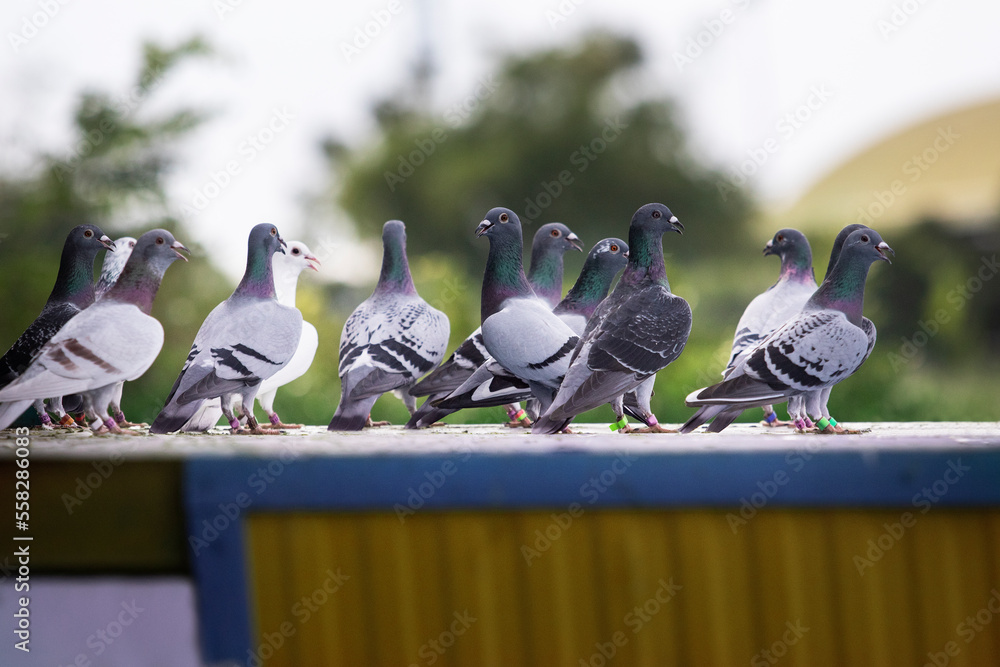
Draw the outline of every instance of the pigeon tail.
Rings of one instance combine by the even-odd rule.
[[[0,430],[8,428],[12,424],[34,403],[33,399],[22,400],[0,403]]]
[[[373,395],[360,400],[351,400],[343,397],[328,427],[328,431],[359,431],[363,429],[368,419],[371,410],[379,395]]]

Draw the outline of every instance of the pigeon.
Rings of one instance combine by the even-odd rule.
[[[489,355],[482,342],[481,328],[478,328],[465,339],[448,359],[411,389],[410,393],[415,397],[428,396],[424,404],[413,415],[405,427],[410,428],[424,428],[432,425],[456,410],[445,410],[434,406],[435,402],[441,400],[464,383],[480,367],[486,362]],[[578,236],[562,223],[547,223],[539,228],[533,238],[528,282],[536,294],[543,297],[554,307],[560,302],[562,286],[564,253],[572,248],[582,249],[582,244]],[[510,420],[506,425],[510,427],[530,427],[530,420],[517,404],[505,405]]]
[[[822,389],[819,397],[809,395],[792,397],[788,400],[790,413],[794,410],[797,416],[795,420],[796,426],[803,432],[814,425],[809,418],[805,402],[818,400],[819,404],[814,413],[821,414],[821,420],[825,420],[821,426],[822,432],[843,434],[859,432],[842,428],[830,414],[827,406],[832,387]],[[824,280],[828,277],[836,264],[845,241],[850,234],[860,229],[870,229],[861,223],[854,223],[843,228],[838,234],[834,241]],[[863,316],[861,326],[868,337],[868,351],[862,364],[870,355],[875,345],[877,336],[875,327],[872,321]]]
[[[709,420],[713,420],[707,429],[712,432],[722,431],[747,408],[781,402],[794,395],[809,393],[813,400],[807,402],[807,410],[819,420],[817,397],[822,395],[821,390],[832,386],[853,374],[869,354],[869,335],[863,327],[863,300],[865,284],[870,267],[876,261],[889,261],[887,254],[893,251],[874,230],[860,229],[848,235],[835,267],[799,313],[746,352],[723,382],[691,393],[686,400],[687,405],[700,408],[680,429],[686,434]]]
[[[690,333],[692,320],[690,307],[684,299],[671,293],[666,275],[662,247],[662,235],[670,230],[682,234],[684,227],[665,205],[650,202],[637,210],[630,223],[628,264],[614,291],[600,305],[589,322],[553,403],[533,426],[533,433],[554,433],[564,429],[576,415],[611,401],[620,425],[624,419],[622,408],[622,395],[637,388],[681,355]],[[664,431],[650,410],[647,423],[650,430]]]
[[[104,248],[113,253],[114,247],[110,239],[95,225],[85,224],[76,227],[70,231],[64,244],[56,282],[40,314],[19,337],[0,360],[0,389],[6,387],[19,377],[35,358],[43,346],[72,318],[94,302],[93,268],[94,261],[98,252]],[[44,397],[50,399],[50,407],[57,415],[61,426],[76,427],[75,421],[63,411],[60,397]],[[44,428],[51,428],[52,420],[47,411],[43,400],[39,399],[33,404]]]
[[[232,406],[235,397],[238,413],[246,416],[249,432],[255,434],[278,433],[274,430],[261,428],[253,414],[253,402],[262,382],[288,364],[298,346],[302,330],[302,315],[297,309],[280,304],[276,298],[273,276],[272,256],[285,245],[275,226],[266,223],[256,225],[249,234],[247,263],[244,276],[232,295],[212,310],[199,329],[183,367],[169,394],[165,405],[150,427],[150,433],[166,433],[179,430],[196,414],[206,401],[221,399],[222,410],[234,434],[242,431],[240,422]]]
[[[66,323],[43,347],[23,374],[0,391],[0,428],[5,428],[33,401],[45,397],[79,393],[83,395],[85,412],[95,431],[124,432],[106,410],[117,382],[137,379],[150,367],[162,347],[164,336],[162,325],[150,315],[152,303],[167,268],[187,249],[166,230],[156,229],[141,236],[117,283],[103,298]]]
[[[615,276],[627,264],[628,246],[621,239],[609,238],[597,243],[589,254],[576,282],[567,295],[552,311],[578,336],[582,333],[587,321],[599,304],[605,297]],[[438,406],[470,407],[503,404],[503,400],[518,401],[528,399],[527,411],[531,420],[536,419],[540,411],[540,403],[532,396],[530,386],[509,372],[491,358],[485,364],[481,365],[464,385],[464,390],[440,401]]]
[[[293,429],[302,428],[302,424],[284,424],[272,407],[277,389],[301,377],[311,366],[318,347],[318,333],[314,325],[303,320],[302,331],[298,347],[287,365],[261,383],[256,398],[267,414],[272,426],[279,429]],[[289,241],[285,254],[277,253],[272,257],[275,292],[278,303],[292,308],[296,308],[296,292],[298,279],[302,271],[308,268],[318,272],[321,263],[310,251],[307,245],[298,241]],[[205,402],[204,407],[182,427],[182,431],[202,432],[215,426],[223,415],[218,398]]]
[[[95,287],[95,301],[103,297],[113,286],[121,274],[137,242],[135,238],[126,236],[113,241],[114,248],[113,252],[106,254],[98,281]]]
[[[570,356],[579,338],[568,325],[553,313],[549,303],[536,295],[529,284],[523,270],[521,223],[514,212],[500,206],[489,211],[476,230],[476,236],[486,236],[491,243],[483,281],[481,311],[483,344],[494,362],[510,375],[526,384],[534,397],[540,401],[542,411],[550,404],[568,367]],[[506,390],[496,395],[483,393],[486,374],[495,375],[494,370],[481,368],[448,397],[436,403],[442,408],[468,407],[468,402],[478,406],[494,405],[506,395]]]
[[[725,378],[736,365],[744,352],[753,347],[780,325],[799,312],[817,288],[812,266],[812,254],[808,240],[800,231],[793,229],[781,229],[765,244],[763,255],[778,255],[781,261],[780,274],[777,282],[752,300],[739,320],[733,342],[730,360],[722,374]],[[770,405],[763,406],[765,415],[763,424],[770,426],[787,426],[786,422],[781,422]]]
[[[578,236],[562,223],[552,222],[543,225],[538,229],[533,238],[530,265],[527,278],[536,295],[549,302],[551,308],[556,307],[562,299],[563,277],[564,266],[563,257],[568,250],[573,249],[582,252],[584,247]]]
[[[420,378],[440,362],[446,351],[450,333],[449,321],[446,315],[423,300],[414,287],[407,260],[405,225],[397,220],[390,220],[382,226],[383,258],[379,281],[372,295],[355,309],[344,325],[340,343],[339,373],[341,381],[341,399],[328,427],[329,431],[356,431],[373,424],[370,419],[371,408],[381,394],[391,391],[399,397],[412,415],[416,408],[415,399],[408,391]]]

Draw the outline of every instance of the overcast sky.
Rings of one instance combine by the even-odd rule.
[[[157,4],[102,0],[6,0],[0,12],[5,43],[0,47],[0,169],[17,171],[37,148],[61,155],[69,150],[71,105],[83,88],[125,92],[139,65],[139,42],[149,38],[172,43],[200,32],[223,54],[208,65],[186,68],[157,91],[155,105],[167,110],[182,103],[211,109],[215,115],[182,150],[182,168],[170,178],[169,189],[177,202],[204,203],[196,194],[215,196],[191,216],[188,234],[220,250],[219,265],[236,277],[243,269],[246,231],[257,222],[273,221],[289,239],[304,231],[302,197],[322,183],[317,139],[332,134],[352,143],[362,143],[372,130],[371,105],[399,87],[423,42],[432,45],[436,67],[432,104],[443,112],[466,97],[502,54],[571,43],[587,30],[606,28],[638,37],[649,60],[643,80],[651,95],[670,94],[677,98],[696,153],[715,165],[735,167],[769,143],[770,153],[748,183],[770,202],[790,201],[829,169],[877,139],[937,113],[1000,95],[999,3],[986,1],[846,0],[836,3],[806,3],[789,0],[677,0],[668,4],[630,0],[507,0],[501,3],[451,0],[323,2],[243,0],[179,0]],[[347,245],[323,272],[330,279],[360,275]],[[235,160],[239,171],[217,194],[210,186],[213,175]],[[372,35],[367,44],[354,39],[365,29]]]

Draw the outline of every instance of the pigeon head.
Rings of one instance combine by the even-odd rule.
[[[105,300],[113,300],[131,303],[137,306],[144,312],[149,314],[152,303],[167,268],[178,259],[188,260],[180,252],[189,252],[185,246],[174,238],[169,231],[162,229],[154,229],[139,237],[119,278],[105,296]]]
[[[582,252],[583,247],[579,238],[563,223],[548,223],[540,227],[533,237],[530,266],[527,278],[535,293],[550,303],[553,307],[559,303],[562,297],[563,277],[563,255],[572,248]]]
[[[870,266],[877,261],[889,261],[888,253],[894,253],[877,232],[868,228],[861,228],[850,233],[844,242],[838,259],[834,267],[807,305],[812,308],[832,308],[843,311],[855,326],[861,326],[863,308],[864,289]]]
[[[516,239],[517,245],[521,245],[521,224],[517,215],[509,209],[501,207],[497,207],[490,210],[485,217],[479,224],[475,232],[477,237],[486,235],[491,241],[501,239],[512,240]]]
[[[627,263],[629,255],[629,248],[627,244],[620,239],[614,238],[607,238],[599,242],[592,249],[588,256],[587,260],[598,262],[600,266],[614,268],[616,273],[622,269]]]
[[[95,258],[100,250],[107,249],[112,253],[114,248],[111,240],[94,224],[83,224],[72,229],[67,236],[63,249],[56,283],[49,297],[49,302],[62,301],[72,303],[81,309],[90,305],[94,300],[93,269]]]
[[[284,254],[285,243],[275,226],[267,223],[261,223],[252,228],[249,236],[247,262],[245,273],[234,295],[268,298],[275,296],[272,259],[276,252]]]
[[[554,251],[561,254],[572,249],[582,252],[584,248],[580,238],[565,225],[554,221],[541,226],[533,237],[532,250],[533,257],[536,252]]]
[[[81,250],[91,250],[94,257],[99,250],[106,249],[113,252],[115,247],[111,239],[104,234],[98,226],[91,224],[84,224],[76,227],[71,231],[67,238],[66,245]]]
[[[847,238],[843,246],[838,263],[846,259],[851,262],[871,264],[876,261],[885,261],[891,263],[887,253],[895,254],[894,252],[875,230],[864,228],[852,232]]]
[[[782,261],[781,277],[800,277],[812,279],[812,256],[810,244],[804,234],[794,229],[787,228],[779,230],[763,249],[764,256],[777,255]]]
[[[662,248],[662,237],[664,233],[672,231],[682,234],[684,227],[665,205],[657,203],[650,203],[639,208],[633,216],[629,230],[629,264],[622,279],[630,285],[645,280],[657,282],[669,288],[666,277]]]
[[[285,254],[275,254],[272,259],[273,265],[274,286],[277,300],[284,305],[295,307],[295,299],[298,279],[302,271],[306,269],[318,271],[321,264],[320,260],[313,255],[306,244],[298,241],[289,241],[287,246]]]
[[[631,225],[639,229],[660,234],[671,231],[683,234],[684,226],[665,205],[657,203],[650,203],[639,208],[633,216]]]
[[[383,260],[378,285],[376,289],[376,293],[416,293],[410,272],[406,252],[406,236],[404,223],[398,220],[389,220],[383,226],[382,238],[383,246]]]
[[[554,312],[572,312],[581,314],[589,320],[595,309],[606,296],[614,278],[628,263],[629,246],[619,238],[608,238],[600,241],[592,248],[586,259],[577,281]]]
[[[838,234],[834,241],[824,280],[830,275],[840,256],[843,247],[848,237],[855,231],[860,230],[869,229],[867,226],[859,223],[854,223],[844,227]]]

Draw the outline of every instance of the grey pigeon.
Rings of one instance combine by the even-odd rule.
[[[437,365],[444,356],[449,339],[450,329],[447,316],[424,301],[414,287],[406,254],[406,237],[404,223],[392,219],[383,226],[383,259],[379,281],[372,295],[355,309],[345,324],[341,337],[339,371],[341,382],[341,397],[336,411],[328,427],[330,431],[356,431],[371,423],[369,411],[382,393],[392,392],[401,398],[411,414],[416,410],[415,399],[408,391],[419,378]]]
[[[832,386],[853,374],[869,354],[869,336],[862,326],[864,287],[871,264],[876,261],[889,261],[887,256],[892,250],[874,230],[860,229],[848,236],[835,267],[799,313],[746,352],[723,382],[691,393],[686,400],[687,405],[700,408],[681,428],[681,432],[688,433],[707,421],[713,420],[708,429],[714,433],[723,430],[747,408],[781,402],[796,394],[821,395],[821,390]],[[807,401],[807,409],[819,420],[818,401]]]
[[[164,335],[162,325],[150,315],[153,300],[166,270],[186,249],[166,230],[158,229],[146,233],[139,240],[117,283],[103,298],[74,317],[47,342],[23,374],[0,391],[0,428],[5,428],[33,401],[43,397],[83,394],[85,413],[95,429],[122,432],[116,421],[108,415],[106,407],[118,382],[138,378],[150,367],[162,347]]]
[[[277,432],[261,428],[253,415],[253,402],[262,382],[276,373],[290,361],[298,345],[302,329],[302,316],[297,309],[282,305],[276,299],[273,277],[272,256],[285,245],[275,226],[266,223],[256,225],[249,234],[247,264],[243,278],[232,295],[212,310],[199,329],[188,356],[163,408],[150,427],[150,433],[166,433],[180,430],[201,408],[205,402],[217,398],[234,434],[241,431],[240,422],[232,407],[234,402],[240,414],[246,415],[250,433],[256,434]]]
[[[428,396],[427,400],[411,417],[406,428],[422,428],[430,426],[456,410],[446,410],[434,405],[463,384],[479,368],[486,362],[489,356],[482,341],[481,328],[477,328],[462,342],[451,356],[432,372],[411,388],[410,392],[414,397]],[[581,240],[563,223],[548,223],[541,226],[533,237],[528,282],[534,292],[546,300],[554,307],[560,302],[562,286],[565,252],[571,249],[582,249]],[[505,405],[510,421],[505,425],[513,427],[530,426],[530,420],[517,404]]]
[[[288,364],[260,384],[256,399],[267,414],[272,426],[279,429],[301,429],[302,424],[284,424],[272,406],[278,389],[304,375],[310,368],[318,348],[318,332],[312,324],[303,320],[302,331],[298,347]],[[306,244],[298,241],[289,241],[284,254],[276,253],[272,258],[276,298],[280,304],[295,308],[298,278],[304,269],[318,270],[321,263],[310,251]],[[215,426],[223,415],[219,399],[204,402],[203,407],[180,429],[185,432],[203,432]],[[241,424],[246,420],[243,416]]]
[[[521,254],[522,248],[521,223],[514,212],[501,206],[490,210],[477,228],[476,235],[488,237],[490,248],[483,280],[481,310],[483,344],[495,363],[512,376],[527,384],[533,397],[539,400],[543,410],[551,402],[568,366],[570,356],[579,338],[568,325],[553,313],[548,303],[535,295],[524,273]],[[466,382],[438,405],[445,408],[462,407],[447,402],[453,398],[474,398],[476,405],[488,406],[503,397],[480,396],[487,371],[478,370]]]
[[[691,329],[691,309],[685,300],[671,293],[666,275],[662,247],[662,236],[667,231],[683,232],[683,226],[665,205],[653,203],[640,207],[632,218],[629,231],[629,260],[623,275],[615,289],[600,305],[588,324],[565,377],[551,406],[533,426],[533,433],[554,433],[564,429],[576,415],[611,401],[619,420],[623,420],[622,395],[636,389],[679,356],[684,348]],[[650,411],[648,426],[652,431],[664,431]]]
[[[729,362],[722,374],[725,378],[737,364],[743,353],[752,348],[775,329],[799,312],[817,288],[812,265],[812,252],[807,238],[800,231],[793,229],[781,229],[765,244],[763,255],[777,255],[781,261],[780,274],[777,282],[752,300],[743,313],[737,326]],[[788,425],[778,419],[771,405],[764,405],[764,425],[783,426]]]
[[[64,244],[55,284],[41,312],[0,359],[0,390],[10,384],[24,372],[45,344],[72,318],[94,302],[93,270],[94,260],[101,249],[115,250],[111,241],[96,225],[86,224],[75,227],[70,231]],[[56,414],[61,426],[75,426],[75,422],[63,411],[60,397],[50,397],[50,407]],[[51,428],[52,421],[46,410],[43,399],[39,399],[34,405],[44,428]]]

